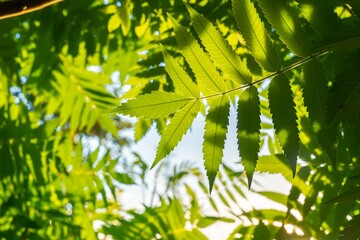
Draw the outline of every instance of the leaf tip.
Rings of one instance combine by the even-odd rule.
[[[248,190],[251,190],[251,186],[253,177],[253,173],[249,173],[249,175],[247,172],[246,176],[247,174],[248,186]]]

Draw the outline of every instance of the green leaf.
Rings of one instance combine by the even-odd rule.
[[[340,22],[330,5],[328,0],[315,0],[317,1],[309,0],[296,0],[299,4],[299,8],[300,8],[303,15],[317,32],[325,36],[334,35],[334,29],[338,29]]]
[[[360,82],[359,80],[360,74],[359,70],[360,66],[360,60],[359,53],[360,51],[356,51],[345,60],[346,68],[336,75],[336,79],[330,91],[330,95],[327,102],[327,120],[330,125],[334,126],[342,120],[346,119],[350,116],[358,111],[360,107],[359,103],[360,101]]]
[[[311,50],[312,46],[305,32],[302,28],[299,22],[299,17],[294,14],[289,6],[286,1],[280,0],[274,0],[270,1],[266,0],[260,0],[259,3],[260,7],[265,14],[265,16],[273,27],[280,38],[296,56],[305,57],[311,55]]]
[[[230,218],[220,217],[215,217],[207,216],[209,217],[204,217],[200,219],[197,225],[197,226],[201,228],[205,228],[213,224],[218,221],[226,222],[229,223],[233,223],[234,221],[234,220]]]
[[[190,6],[186,5],[191,16],[191,19],[196,31],[197,32],[202,43],[212,58],[219,66],[227,78],[231,80],[240,84],[247,84],[252,82],[252,78],[250,73],[246,66],[237,55],[236,53],[226,41],[218,30],[202,15],[198,13],[193,9]]]
[[[323,67],[321,63],[318,59],[313,59],[305,64],[303,69],[303,73],[302,82],[303,88],[304,102],[307,107],[312,124],[318,140],[320,144],[332,160],[334,164],[335,158],[335,148],[334,144],[336,140],[337,131],[333,128],[331,128],[327,125],[326,120],[327,109],[326,108],[326,102],[328,98],[328,90],[327,81],[325,76]]]
[[[283,148],[285,155],[289,161],[292,168],[293,174],[295,177],[296,169],[296,165],[299,147],[299,138],[297,124],[297,118],[294,101],[293,101],[291,88],[289,82],[287,78],[284,74],[280,74],[273,79],[270,84],[269,91],[269,102],[277,137],[280,143]]]
[[[109,20],[108,23],[108,31],[111,32],[112,32],[120,27],[121,23],[121,19],[118,13],[117,13],[113,15],[112,15]]]
[[[258,93],[256,87],[251,86],[242,93],[238,102],[238,130],[237,134],[238,140],[238,145],[242,163],[245,169],[246,173],[248,179],[249,187],[250,188],[258,157],[260,138],[260,103]]]
[[[196,98],[200,96],[199,90],[198,89],[196,85],[191,79],[188,75],[175,59],[171,56],[163,46],[161,46],[164,58],[164,59],[166,70],[173,82],[176,93],[177,92],[181,95],[187,96],[191,96]]]
[[[207,174],[209,182],[210,190],[211,191],[217,173],[219,168],[220,163],[222,162],[223,152],[227,130],[230,103],[227,95],[223,95],[213,100],[206,118],[205,131],[204,135],[203,150],[203,154],[205,163],[205,167]]]
[[[360,200],[360,187],[356,187],[356,188],[350,190],[346,192],[342,193],[338,196],[325,202],[325,204],[331,204],[341,202],[357,201]]]
[[[139,141],[142,137],[146,135],[146,134],[150,129],[152,125],[152,120],[150,119],[146,119],[140,118],[136,120],[138,121],[134,124],[134,138],[135,142]]]
[[[153,167],[162,159],[168,155],[177,145],[181,140],[183,136],[188,130],[190,128],[193,121],[200,110],[200,105],[201,105],[200,101],[196,100],[190,102],[174,115],[170,122],[166,127],[164,133],[163,133],[159,144],[157,149],[156,156],[154,162],[152,166]]]
[[[359,239],[360,233],[360,227],[359,229],[360,223],[360,215],[356,215],[348,222],[344,229],[341,233],[341,238],[340,236],[339,240],[355,240]]]
[[[259,191],[261,192],[256,192],[259,194],[275,202],[280,204],[285,205],[287,204],[288,196],[284,194],[275,192],[265,191]]]
[[[248,0],[233,0],[233,10],[236,21],[239,29],[242,35],[245,40],[248,47],[256,60],[266,71],[273,72],[280,70],[281,65],[280,64],[279,58],[274,48],[265,28],[264,24],[261,20],[258,14],[252,1]]]
[[[175,112],[180,109],[186,104],[193,100],[193,98],[186,97],[172,93],[159,91],[151,92],[153,93],[138,96],[138,97],[120,105],[120,106],[111,111],[111,113],[119,113],[132,116],[148,118],[158,118],[167,116]]]
[[[276,174],[281,173],[287,180],[291,181],[292,176],[290,167],[287,163],[287,160],[285,156],[281,154],[276,154],[274,155],[264,156],[260,156],[258,161],[256,170],[261,173],[265,173]]]
[[[192,35],[187,29],[180,24],[174,19],[170,16],[169,16],[172,22],[175,33],[175,37],[184,57],[189,64],[197,79],[199,86],[204,94],[207,94],[223,92],[226,90],[226,86],[224,82],[216,68],[209,58],[200,46],[196,39]]]
[[[356,35],[357,36],[352,36],[345,39],[336,40],[329,43],[327,42],[324,43],[326,44],[321,44],[321,47],[317,48],[316,50],[317,52],[328,51],[344,51],[355,50],[359,48],[360,46],[360,36]]]

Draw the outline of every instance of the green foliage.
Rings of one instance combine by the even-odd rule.
[[[245,40],[247,45],[254,57],[257,61],[266,71],[273,72],[280,70],[280,62],[276,52],[268,35],[264,25],[257,12],[254,5],[252,1],[248,1],[235,0],[233,3],[234,16],[235,16],[238,27],[242,34]]]
[[[175,94],[173,93],[158,91],[151,92],[153,93],[140,96],[136,99],[130,100],[127,102],[116,108],[113,112],[118,112],[127,115],[148,118],[158,118],[163,117],[175,112],[180,109],[185,105],[190,102],[194,100],[192,98]]]
[[[230,104],[227,96],[221,96],[214,99],[206,117],[206,122],[205,127],[203,147],[203,152],[205,164],[205,167],[209,181],[211,191],[217,173],[223,156],[223,151],[227,130],[229,112],[229,108]]]
[[[0,20],[0,133],[2,164],[0,171],[0,239],[95,239],[104,237],[127,239],[206,239],[204,228],[220,221],[237,225],[228,238],[255,239],[356,239],[359,234],[358,172],[360,155],[359,88],[360,5],[355,1],[296,0],[292,1],[238,0],[215,0],[193,1],[183,4],[181,0],[155,1],[65,1],[31,14]],[[113,112],[140,117],[135,126],[135,141],[140,140],[154,123],[161,137],[153,165],[156,176],[163,170],[166,174],[165,192],[160,191],[155,184],[149,204],[142,211],[124,210],[119,197],[126,185],[140,184],[141,188],[150,188],[146,174],[148,167],[137,153],[130,156],[136,159],[129,162],[125,153],[130,141],[122,133],[133,125],[107,113],[121,102]],[[204,164],[212,194],[199,178],[199,169],[183,164],[168,169],[165,159],[178,144],[198,114],[205,114],[205,130],[203,146]],[[221,163],[228,128],[230,107],[236,105],[238,149],[245,172],[235,170]],[[291,186],[289,194],[261,189],[256,177],[262,174],[282,174]],[[252,183],[253,193],[281,205],[281,210],[244,207],[243,201],[249,197],[245,190]],[[212,210],[211,214],[202,212],[203,202]],[[180,187],[189,176],[192,183]],[[224,208],[228,214],[222,216]]]
[[[295,14],[293,8],[290,8],[286,1],[276,0],[271,2],[267,1],[259,1],[259,5],[263,11],[267,19],[281,39],[294,54],[301,57],[308,57],[311,53],[311,44],[305,32],[301,26],[299,19]]]
[[[297,125],[296,121],[297,119],[292,96],[292,92],[290,86],[288,78],[284,74],[280,74],[273,79],[270,84],[269,91],[269,96],[270,108],[273,116],[274,126],[279,141],[283,148],[284,152],[288,159],[292,168],[294,177],[296,172],[296,165],[298,153],[299,145],[299,141]]]
[[[183,136],[188,130],[191,126],[194,119],[198,113],[200,109],[200,101],[192,101],[186,105],[174,115],[170,123],[166,127],[163,133],[156,155],[153,165],[154,166],[162,159],[168,155],[176,146],[181,140]]]
[[[211,191],[217,191],[215,180],[223,155],[223,151],[228,125],[229,107],[237,101],[237,130],[238,146],[241,162],[245,169],[249,185],[255,172],[282,173],[288,181],[292,181],[293,186],[287,199],[278,193],[258,192],[263,196],[292,208],[298,209],[304,216],[311,215],[317,218],[313,221],[306,221],[299,225],[305,235],[323,238],[328,235],[318,231],[327,224],[337,227],[331,229],[330,237],[340,235],[339,223],[345,221],[344,212],[355,213],[349,208],[338,208],[332,213],[326,213],[329,209],[321,206],[321,197],[317,194],[322,190],[325,200],[336,191],[334,186],[341,186],[340,179],[346,166],[351,169],[357,166],[359,157],[356,137],[360,136],[358,119],[359,113],[357,96],[358,84],[358,44],[359,34],[357,13],[359,5],[349,3],[353,10],[333,2],[293,1],[255,1],[236,0],[229,2],[239,30],[239,35],[233,27],[232,18],[225,14],[212,20],[213,16],[200,13],[206,13],[206,8],[185,3],[190,19],[185,15],[179,16],[174,12],[168,15],[173,27],[178,48],[171,42],[162,41],[165,68],[172,80],[167,91],[202,100],[208,110],[205,116],[205,130],[203,146],[203,155]],[[167,115],[170,119],[157,151],[163,153],[168,141],[170,148],[163,154],[157,154],[156,164],[173,149],[190,126],[190,121],[182,127],[181,120],[187,109],[180,107],[174,116]],[[266,231],[273,238],[277,237],[285,239],[291,235],[282,228],[260,224],[258,229],[253,226],[241,228],[242,234],[250,230],[252,237]],[[289,211],[284,213],[254,211],[248,216],[263,214],[265,220],[275,216],[296,225],[296,219]],[[230,207],[236,198],[226,186],[226,193],[217,194],[223,205]],[[271,154],[267,156],[259,156],[259,149],[268,149]],[[174,133],[181,129],[181,134],[170,141],[169,132]],[[306,196],[303,203],[297,202],[301,192]],[[320,209],[316,214],[309,210],[313,206]],[[326,165],[330,159],[336,170]],[[329,176],[336,171],[342,172],[339,176]],[[209,203],[217,210],[216,203],[210,199]],[[306,167],[298,167],[298,158]],[[339,220],[332,219],[332,214],[339,216]],[[203,108],[199,106],[198,113],[204,113]],[[350,126],[354,129],[353,133],[347,132]],[[268,132],[275,128],[275,136]],[[270,84],[262,84],[267,79]],[[327,182],[335,182],[333,187]],[[134,99],[143,99],[141,95]],[[184,28],[188,23],[189,29]]]
[[[241,60],[232,49],[230,45],[226,42],[219,31],[202,15],[198,13],[193,9],[191,7],[187,6],[195,29],[198,34],[201,41],[205,48],[209,53],[216,64],[220,67],[224,74],[226,78],[237,83],[242,84],[250,83],[253,80],[249,71]]]
[[[195,38],[182,26],[172,18],[171,18],[176,36],[177,42],[179,46],[182,51],[182,53],[186,60],[191,66],[192,70],[194,73],[201,89],[204,94],[215,93],[225,91],[226,87],[224,82],[221,78],[220,75],[206,54],[201,48]]]
[[[255,170],[256,164],[258,157],[260,138],[260,114],[259,99],[257,89],[253,86],[251,86],[242,93],[238,102],[238,125],[237,134],[239,151],[241,156],[242,162],[246,171],[250,189],[253,174]]]

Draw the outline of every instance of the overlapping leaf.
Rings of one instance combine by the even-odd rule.
[[[165,64],[167,72],[173,81],[174,87],[175,87],[175,91],[182,95],[187,96],[191,96],[196,98],[200,96],[199,90],[198,89],[196,85],[191,79],[188,75],[175,59],[168,53],[164,47],[162,47],[162,48],[164,59]]]
[[[242,84],[247,84],[252,82],[252,78],[250,73],[246,66],[236,54],[236,53],[226,41],[218,30],[202,15],[198,13],[193,9],[187,5],[191,18],[191,19],[196,31],[197,32],[202,43],[205,47],[214,61],[221,69],[227,78],[235,82]]]
[[[327,112],[326,107],[326,102],[328,98],[328,90],[327,83],[323,68],[321,62],[317,59],[313,59],[304,65],[303,72],[303,83],[304,101],[310,116],[313,126],[315,134],[316,133],[318,140],[320,144],[328,154],[331,158],[334,163],[335,159],[335,150],[334,143],[336,139],[336,131],[334,128],[330,128],[326,122],[326,116]]]
[[[291,88],[289,84],[289,80],[287,78],[284,74],[281,74],[272,79],[269,89],[269,102],[277,137],[278,137],[279,141],[283,148],[285,155],[289,160],[294,176],[296,172],[296,167],[299,145],[299,140],[297,124],[297,118],[294,101],[293,101]]]
[[[222,92],[226,90],[225,84],[219,73],[216,69],[214,65],[206,54],[202,49],[196,39],[181,25],[174,19],[170,17],[172,21],[176,39],[184,57],[191,67],[197,79],[201,91],[205,94]]]
[[[309,0],[295,0],[299,3],[299,7],[304,16],[310,23],[315,30],[319,33],[325,36],[334,35],[334,34],[338,28],[340,24],[339,20],[334,12],[331,8],[328,0],[315,0],[317,1]]]
[[[185,133],[187,132],[196,116],[200,110],[200,101],[194,100],[186,105],[179,111],[173,117],[163,133],[159,144],[157,150],[156,157],[152,166],[153,167],[162,159],[168,155],[177,145],[182,138]]]
[[[248,47],[256,60],[266,71],[273,72],[280,70],[280,62],[270,39],[265,28],[264,24],[261,20],[258,14],[252,1],[248,0],[233,0],[233,11],[240,31],[245,40]]]
[[[256,164],[258,157],[259,146],[260,140],[260,103],[258,94],[257,89],[253,86],[251,86],[242,93],[238,102],[238,131],[237,135],[238,139],[238,145],[241,157],[241,161],[245,169],[248,179],[249,187],[250,189],[253,174],[255,170]]]
[[[229,119],[228,120],[230,103],[227,95],[223,95],[213,100],[206,118],[205,131],[204,136],[203,149],[204,163],[208,178],[211,191],[219,168],[220,163],[222,162],[223,152]]]
[[[114,113],[119,113],[132,116],[148,118],[153,118],[153,119],[167,116],[175,112],[180,109],[186,104],[193,100],[193,98],[181,96],[174,93],[158,91],[155,91],[151,93],[139,96],[135,99],[130,100],[127,102],[122,104],[118,107],[111,111]]]
[[[360,66],[360,60],[359,53],[360,51],[356,51],[354,54],[350,55],[346,61],[347,64],[345,69],[337,74],[335,84],[334,82],[333,86],[330,91],[330,95],[327,102],[327,120],[329,124],[334,126],[336,124],[341,120],[347,119],[351,115],[355,112],[359,110],[360,94],[360,82],[359,80],[360,74],[358,70]]]
[[[311,53],[311,44],[305,32],[299,23],[298,18],[291,10],[289,6],[286,1],[280,0],[275,0],[271,1],[265,0],[260,0],[259,4],[265,15],[268,20],[282,40],[294,54],[303,57],[308,57]]]

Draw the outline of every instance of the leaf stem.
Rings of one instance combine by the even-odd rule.
[[[252,86],[261,82],[269,78],[272,78],[276,76],[298,67],[307,62],[315,58],[321,57],[322,56],[330,52],[331,51],[322,51],[309,56],[280,70],[260,79],[253,82],[249,84],[244,85],[222,92],[206,96],[202,96],[198,98],[201,99],[206,99],[220,96],[235,92],[248,87]]]

